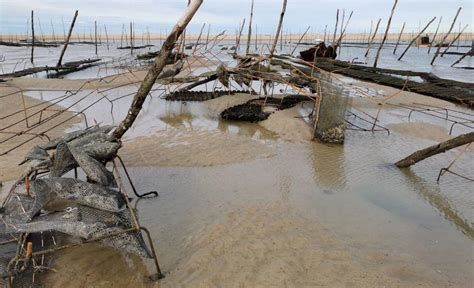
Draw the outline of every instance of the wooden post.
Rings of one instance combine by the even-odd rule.
[[[66,39],[66,30],[64,22],[64,20],[62,17],[62,21],[63,33],[63,38],[65,42]]]
[[[184,14],[174,27],[161,48],[160,52],[153,65],[148,72],[139,89],[135,95],[126,117],[119,125],[114,132],[114,136],[119,139],[120,139],[133,124],[142,108],[143,105],[153,85],[165,66],[170,55],[178,39],[201,5],[204,0],[192,0],[188,6]]]
[[[404,22],[402,26],[402,28],[399,35],[394,49],[393,54],[395,54],[397,49],[399,45],[399,43],[401,39],[405,26],[406,22]]]
[[[455,62],[450,66],[453,67],[457,64],[461,62],[463,59],[469,55],[472,56],[474,55],[474,48],[470,48],[472,49],[468,51],[463,55]]]
[[[55,33],[54,27],[53,24],[52,19],[50,19],[52,31],[53,42],[56,42]]]
[[[340,49],[338,49],[339,51],[339,55],[341,50],[339,46],[340,44],[341,38],[342,40],[343,29],[345,18],[345,9],[343,9],[341,25],[340,30],[340,35],[337,41],[337,42],[336,46]]]
[[[236,42],[236,48],[234,52],[234,55],[236,55],[238,50],[239,50],[240,45],[240,41],[243,30],[245,25],[246,20],[245,17],[238,33],[237,39]]]
[[[283,0],[283,5],[278,26],[276,32],[274,41],[270,51],[270,59],[272,58],[275,51],[278,40],[282,27],[284,16],[286,12],[287,2],[287,0]]]
[[[256,25],[255,30],[255,51],[258,51],[258,25]]]
[[[124,34],[124,30],[125,28],[123,23],[122,30],[122,31],[120,43],[120,47],[123,47],[123,40]]]
[[[104,23],[104,29],[106,37],[107,50],[109,50],[109,41],[107,29],[106,25]]]
[[[454,44],[460,37],[465,30],[469,25],[467,23],[466,25],[457,35],[450,43],[446,48],[443,53],[442,53],[440,57],[443,57],[444,55],[453,44],[454,46]]]
[[[324,31],[323,42],[326,43],[327,29],[327,25],[326,23]]]
[[[33,65],[34,59],[34,50],[35,40],[34,23],[34,12],[32,9],[31,14],[31,21],[32,39],[31,57],[30,60]]]
[[[418,151],[399,161],[395,165],[400,168],[407,168],[425,159],[438,154],[443,153],[454,148],[468,144],[474,142],[474,132],[469,132],[471,133],[463,134],[451,139],[429,147]]]
[[[380,22],[381,22],[381,18],[380,17],[376,25],[376,27],[374,33],[371,38],[368,44],[368,48],[365,54],[365,57],[367,57],[369,53],[371,46],[377,34]]]
[[[391,25],[392,18],[398,2],[398,0],[395,0],[391,12],[387,25],[384,36],[378,49],[373,67],[376,68],[380,54],[380,53],[387,38],[388,33]]]
[[[210,34],[210,32],[211,24],[208,25],[208,30],[206,40],[206,44],[205,48],[206,50],[208,49],[208,45]]]
[[[344,36],[348,25],[350,21],[353,14],[353,11],[351,11],[351,12],[346,23],[344,24],[344,20],[343,20],[341,24],[341,34],[338,40],[338,44],[337,45],[339,48],[339,54],[341,53],[342,41],[342,40]],[[343,14],[343,19],[344,19],[344,15]],[[344,26],[344,29],[343,27]]]
[[[369,32],[367,40],[367,46],[369,43],[372,35],[373,25],[373,20],[371,20],[370,32]]]
[[[415,36],[417,37],[414,37],[407,47],[398,59],[398,61],[400,61],[412,45],[422,34],[431,24],[434,20],[435,22],[436,17],[433,17],[430,22]]]
[[[250,18],[248,30],[247,41],[246,51],[246,55],[248,55],[250,51],[252,29],[253,19],[254,4],[254,0],[252,0],[251,5]]]
[[[428,52],[429,55],[430,53],[430,51],[435,40],[439,30],[441,22],[442,22],[442,18],[444,17],[441,16],[436,30],[434,35],[432,41],[430,41]]]
[[[68,35],[65,41],[65,43],[61,52],[57,65],[57,67],[61,67],[62,60],[65,52],[68,46],[70,40],[77,16],[78,16],[78,10],[76,10],[71,24],[69,30]]]
[[[194,54],[195,53],[197,48],[199,44],[199,42],[201,38],[202,34],[206,24],[204,23],[200,31],[200,33],[198,37],[197,41],[194,47],[192,54]]]
[[[95,29],[95,53],[97,56],[98,52],[98,48],[97,44],[98,46],[97,39],[97,25],[96,21],[94,21]]]
[[[133,24],[134,23],[130,22],[130,46],[131,54],[133,54],[134,39],[133,38]]]
[[[439,53],[442,45],[448,37],[451,32],[458,17],[462,9],[463,8],[459,7],[451,25],[450,28],[446,34],[445,34],[437,48],[437,49],[433,58],[430,64],[433,65],[433,64],[438,56]]]
[[[291,55],[293,55],[301,42],[304,37],[311,27],[312,26],[308,26],[308,27],[302,35],[298,41],[296,45],[293,50],[292,49]]]
[[[338,25],[339,17],[339,9],[337,9],[336,18],[335,28],[333,37],[332,46],[335,47],[336,43],[336,37]]]

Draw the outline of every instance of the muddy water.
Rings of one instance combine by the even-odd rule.
[[[459,154],[459,150],[431,158],[403,172],[391,164],[412,152],[449,137],[450,122],[416,112],[408,122],[408,110],[392,107],[383,110],[380,124],[390,128],[391,134],[348,131],[345,146],[329,146],[311,142],[311,128],[300,117],[309,114],[310,105],[304,105],[276,113],[260,124],[242,124],[219,120],[218,113],[229,106],[247,101],[249,96],[239,95],[224,97],[203,103],[167,103],[158,97],[149,98],[121,151],[140,192],[160,191],[160,198],[140,201],[138,206],[141,223],[151,231],[166,278],[155,285],[164,287],[272,286],[306,287],[311,286],[346,287],[469,287],[474,279],[473,231],[474,215],[473,183],[448,174],[435,184],[439,169],[447,166]],[[58,256],[56,264],[57,273],[48,273],[44,281],[51,287],[142,287],[147,287],[146,274],[154,272],[152,263],[108,249],[91,246],[69,250]],[[122,98],[114,102],[114,110],[106,99],[85,112],[90,122],[112,124],[125,116],[131,98]],[[472,177],[474,154],[471,150],[464,154],[453,167],[458,172]],[[354,106],[372,115],[378,112],[366,98],[353,101]],[[26,92],[29,96],[46,100],[59,96],[61,92]],[[399,97],[427,104],[433,104],[433,99],[408,93]],[[368,95],[391,95],[390,87],[368,87]],[[109,99],[116,99],[128,92],[133,93],[137,88],[132,86],[108,93]],[[75,103],[71,110],[81,110],[101,96],[94,94],[82,102]],[[63,102],[63,106],[71,105],[91,91],[84,91]],[[469,131],[467,127],[456,126],[455,134]],[[443,102],[435,102],[456,109],[463,109]]]

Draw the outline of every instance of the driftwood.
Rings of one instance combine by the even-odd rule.
[[[397,162],[395,165],[400,168],[407,168],[425,159],[438,154],[443,153],[447,151],[455,148],[461,146],[474,142],[474,132],[469,132],[471,133],[463,134],[451,139],[429,147],[418,151],[403,159]]]
[[[26,42],[24,40],[20,40],[20,42],[14,42],[4,41],[0,41],[0,46],[20,47],[28,47],[32,46],[32,43]],[[56,43],[58,42],[39,42],[35,41],[35,47],[56,47],[60,46]]]
[[[146,45],[138,46],[133,46],[134,51],[135,50],[139,49],[143,49],[151,47],[154,47],[154,45],[150,44]],[[132,46],[120,46],[122,47],[118,47],[115,49],[124,50],[128,50],[132,49]]]
[[[233,95],[237,93],[249,93],[246,91],[239,91],[235,90],[227,91],[220,90],[218,91],[176,91],[168,94],[164,97],[168,101],[179,101],[200,102],[205,101],[217,98],[228,95]]]
[[[474,108],[474,99],[473,94],[474,88],[474,84],[455,81],[447,79],[442,79],[430,73],[398,70],[392,69],[369,67],[327,58],[320,58],[317,62],[313,63],[316,67],[326,71],[345,75],[350,77],[393,87],[400,89],[404,88],[409,91],[469,106]],[[297,67],[308,75],[311,75],[312,68],[309,64],[301,60],[284,56],[275,56],[276,59],[271,60],[273,65],[280,65],[284,68],[295,68],[289,64],[287,60],[300,64],[307,65],[307,67]],[[396,77],[392,75],[408,76],[412,77],[417,76],[422,78],[426,82],[420,83],[415,81],[403,79],[403,77]],[[279,58],[286,60],[280,62]]]
[[[182,34],[184,30],[195,14],[203,2],[203,0],[192,0],[189,4],[187,9],[181,19],[177,23],[163,44],[162,48],[159,55],[155,60],[153,65],[148,72],[138,91],[134,97],[133,101],[125,118],[119,125],[114,132],[114,136],[119,140],[133,124],[141,109],[147,97],[155,82],[165,66],[172,51],[175,46],[176,42]]]
[[[56,73],[48,75],[48,78],[55,78],[74,72],[80,71],[85,69],[99,64],[100,59],[87,59],[85,60],[68,62],[63,65],[59,67],[50,66],[46,66],[34,67],[21,70],[10,73],[0,74],[0,78],[11,78],[20,77],[33,74],[44,72],[54,71]]]

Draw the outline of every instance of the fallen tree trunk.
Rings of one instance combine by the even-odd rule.
[[[192,0],[189,4],[187,9],[181,19],[176,24],[164,43],[159,55],[155,60],[153,65],[148,72],[138,91],[134,97],[133,101],[125,118],[119,125],[114,132],[114,136],[119,139],[123,136],[128,129],[132,126],[138,115],[152,87],[165,66],[178,38],[180,37],[187,25],[191,20],[201,5],[204,0]]]
[[[471,133],[463,134],[451,139],[429,147],[418,151],[403,159],[397,162],[395,165],[400,168],[407,168],[425,159],[438,154],[443,153],[454,148],[470,143],[474,142],[474,132],[469,132]]]

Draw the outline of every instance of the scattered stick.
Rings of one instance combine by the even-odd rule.
[[[438,46],[434,56],[430,64],[432,66],[438,56],[439,53],[443,44],[446,40],[451,32],[460,13],[460,12],[462,9],[463,8],[459,7],[451,25],[449,30],[448,31],[444,36]]]
[[[460,146],[474,142],[474,132],[469,132],[471,133],[463,134],[451,139],[429,147],[418,151],[399,161],[395,165],[400,168],[407,168],[425,159],[438,154],[442,153]]]
[[[69,30],[68,35],[65,41],[65,43],[61,52],[57,65],[57,67],[60,67],[62,62],[63,57],[67,48],[71,37],[75,22],[77,18],[78,14],[78,10],[76,10],[71,24]]]
[[[393,15],[397,5],[398,1],[399,0],[395,0],[391,12],[387,25],[384,36],[380,45],[378,49],[373,67],[376,68],[380,54],[380,53],[387,38],[391,23]]]
[[[398,59],[398,61],[400,61],[412,45],[412,44],[416,42],[416,41],[424,32],[431,24],[434,20],[435,22],[436,17],[433,17],[430,22],[415,36],[417,37],[414,37],[407,47]]]

